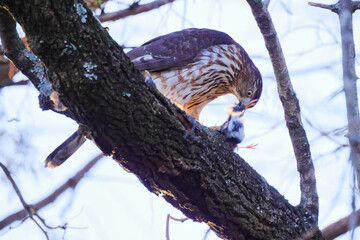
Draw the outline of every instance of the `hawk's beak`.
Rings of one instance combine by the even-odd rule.
[[[259,99],[255,99],[251,101],[249,100],[251,99],[245,99],[245,101],[240,101],[234,108],[233,106],[233,111],[236,112],[245,112],[246,110],[247,109],[252,107],[255,106],[258,100]],[[247,100],[249,101],[246,101]],[[245,102],[247,103],[244,103]]]
[[[233,111],[236,112],[242,112],[246,110],[248,105],[250,101],[250,98],[241,98],[240,97],[239,102],[234,108]]]
[[[246,104],[245,106],[242,102],[238,102],[240,103],[236,105],[233,109],[234,112],[241,112],[245,110],[246,106]]]

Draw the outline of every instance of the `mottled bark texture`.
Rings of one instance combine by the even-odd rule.
[[[61,99],[68,108],[73,119],[80,124],[82,131],[97,144],[104,153],[110,155],[125,169],[137,175],[141,182],[152,192],[163,196],[166,200],[193,220],[205,222],[223,239],[300,239],[309,233],[307,216],[297,207],[291,205],[240,157],[234,153],[217,131],[206,128],[197,123],[195,131],[191,132],[193,122],[186,114],[168,101],[155,89],[145,83],[141,74],[137,71],[121,49],[93,17],[82,1],[66,0],[62,1],[54,0],[0,0],[0,4],[7,7],[24,29],[30,42],[30,48],[57,77],[51,79],[54,89],[60,93]],[[311,229],[315,235],[312,239],[322,239],[320,232],[316,229]]]
[[[39,98],[40,105],[44,110],[52,108],[52,105],[49,96],[53,90],[51,85],[47,80],[50,76],[50,72],[42,65],[40,60],[32,53],[28,51],[22,40],[20,39],[16,30],[16,23],[12,17],[6,9],[0,7],[0,35],[5,54],[18,67],[20,71],[27,76],[37,89],[40,93]]]

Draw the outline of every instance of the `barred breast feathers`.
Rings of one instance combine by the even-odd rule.
[[[209,47],[200,51],[192,63],[180,69],[151,73],[153,79],[159,91],[184,110],[194,116],[198,116],[205,105],[216,98],[225,94],[234,93],[234,85],[242,71],[242,62],[241,49],[235,44],[230,45],[222,44]]]

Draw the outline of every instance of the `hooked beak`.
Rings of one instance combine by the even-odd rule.
[[[240,101],[239,104],[234,107],[233,106],[233,111],[236,112],[243,112],[243,115],[247,109],[252,107],[255,106],[258,100],[259,99],[255,99],[251,101],[246,104],[244,104],[244,101]]]
[[[236,112],[241,112],[245,110],[246,106],[241,102],[240,101],[238,105],[237,103],[237,105],[233,107],[233,111]]]

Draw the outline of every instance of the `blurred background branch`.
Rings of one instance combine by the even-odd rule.
[[[139,4],[140,1],[136,1],[128,7],[128,8],[113,12],[100,14],[101,15],[97,15],[97,18],[101,21],[99,22],[115,21],[119,19],[126,18],[126,17],[135,15],[153,10],[159,8],[164,5],[174,2],[176,0],[158,0],[145,4]]]
[[[89,172],[104,156],[103,154],[99,154],[99,155],[95,157],[91,160],[86,165],[59,187],[56,189],[49,195],[35,204],[31,204],[31,210],[37,212],[45,207],[49,204],[54,202],[59,196],[69,189],[75,189],[79,182],[84,179],[85,174]],[[5,228],[14,222],[19,221],[25,218],[29,217],[29,210],[25,206],[30,206],[26,204],[24,206],[24,209],[14,213],[6,217],[0,221],[0,230]],[[23,196],[18,194],[20,199],[23,203]],[[21,193],[20,192],[17,188],[17,192]],[[0,165],[2,167],[4,165]]]
[[[343,218],[337,221],[321,230],[325,239],[326,240],[331,240],[336,238],[348,232],[353,230],[350,226],[354,218],[356,219],[355,223],[357,228],[360,224],[360,210],[357,210],[357,211],[350,214],[350,215]]]
[[[356,10],[360,9],[360,1],[341,0],[335,4],[330,5],[308,2],[312,6],[323,8],[330,10],[338,14],[339,18],[341,32],[342,54],[343,80],[343,89],[345,94],[347,114],[348,124],[348,132],[346,136],[348,137],[350,145],[350,160],[352,163],[356,175],[357,183],[357,188],[360,189],[360,127],[359,102],[357,88],[357,82],[358,78],[356,74],[355,65],[355,49],[353,29],[353,19],[352,15]]]

